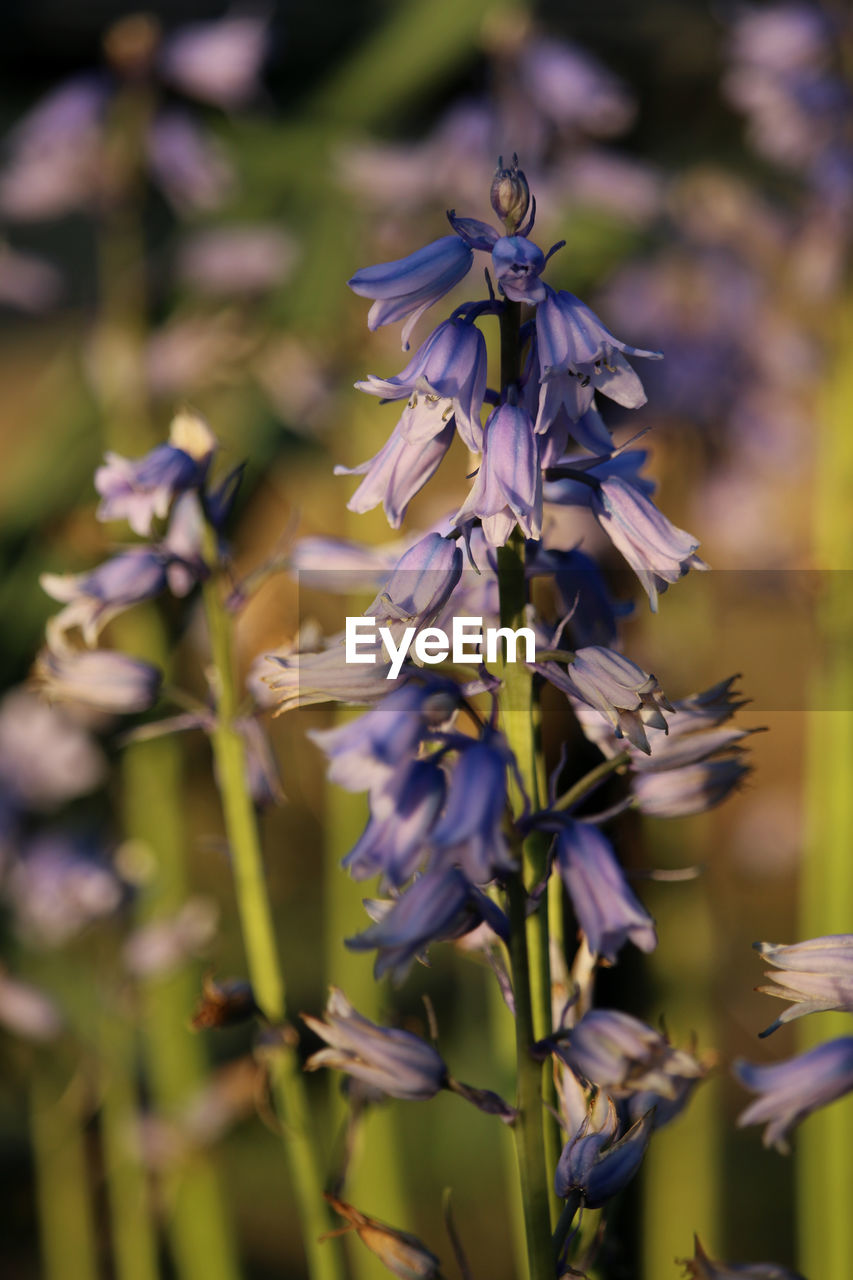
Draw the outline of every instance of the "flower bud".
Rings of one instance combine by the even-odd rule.
[[[490,196],[492,207],[497,215],[505,224],[510,235],[523,222],[527,214],[530,202],[530,192],[526,177],[518,167],[517,157],[514,154],[510,168],[503,168],[501,156],[492,181]]]

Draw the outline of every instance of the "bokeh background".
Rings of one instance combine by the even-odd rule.
[[[810,1122],[791,1159],[761,1149],[759,1133],[733,1127],[744,1098],[727,1073],[734,1055],[769,1061],[794,1051],[794,1032],[755,1040],[776,1011],[753,991],[762,970],[749,945],[850,930],[850,572],[849,230],[853,182],[849,22],[842,4],[743,7],[689,0],[511,3],[496,0],[296,3],[232,10],[206,3],[147,4],[144,22],[128,4],[34,0],[0,10],[0,387],[0,659],[4,689],[25,683],[53,604],[38,587],[39,573],[86,569],[115,544],[96,521],[92,475],[106,447],[137,455],[165,436],[175,408],[190,403],[220,437],[223,465],[248,463],[232,527],[236,577],[285,555],[294,537],[315,533],[390,542],[383,518],[346,513],[352,482],[331,474],[376,452],[395,419],[351,390],[356,377],[399,370],[397,330],[367,334],[364,305],[344,285],[356,268],[403,255],[444,233],[446,208],[484,219],[497,155],[517,152],[539,202],[538,242],[568,241],[549,269],[549,281],[583,296],[626,341],[664,350],[666,361],[643,372],[650,403],[616,434],[645,428],[663,511],[699,536],[712,573],[691,576],[664,598],[657,618],[638,599],[625,649],[679,698],[739,671],[748,708],[754,773],[740,793],[712,815],[664,822],[623,818],[619,846],[635,869],[702,867],[691,882],[640,882],[662,938],[653,958],[627,957],[601,987],[606,998],[719,1053],[720,1069],[674,1126],[656,1138],[642,1176],[619,1207],[619,1247],[603,1263],[601,1277],[675,1277],[697,1230],[713,1256],[789,1263],[827,1233],[820,1207],[852,1190],[841,1154],[853,1124],[849,1102]],[[213,1168],[245,1277],[300,1277],[300,1249],[280,1147],[270,1133],[250,1031],[200,1032],[193,1048],[212,1064],[204,1092],[162,1116],[144,1050],[161,986],[197,993],[204,970],[236,976],[245,971],[205,741],[181,739],[185,872],[151,871],[142,836],[129,840],[116,734],[106,734],[110,776],[71,805],[35,803],[26,840],[74,840],[113,882],[71,881],[49,859],[23,874],[24,849],[3,838],[0,938],[8,972],[50,994],[74,1030],[45,1049],[0,1014],[0,1267],[13,1280],[45,1276],[38,1196],[79,1227],[62,1191],[84,1172],[100,1274],[119,1275],[105,1187],[110,1170],[140,1160],[164,1217],[181,1168]],[[362,924],[361,895],[334,867],[365,818],[358,799],[328,790],[305,728],[332,723],[326,709],[307,708],[270,724],[287,800],[264,811],[264,841],[292,1012],[321,1009],[331,980],[361,1006],[423,1031],[427,992],[456,1075],[507,1092],[509,1071],[489,1041],[492,975],[446,946],[399,991],[373,990],[368,957],[346,953],[341,942]],[[510,1141],[497,1124],[445,1097],[368,1120],[352,1199],[369,1213],[413,1230],[447,1259],[440,1193],[448,1185],[475,1277],[515,1275],[506,1184]],[[266,579],[240,617],[241,664],[293,637],[310,613],[331,627],[341,612],[279,572]],[[189,603],[171,610],[175,683],[201,690],[205,657]],[[425,527],[462,497],[465,465],[448,465],[411,511],[409,527]],[[81,1159],[46,1188],[40,1159],[75,1130]],[[237,20],[200,56],[175,33],[224,18]],[[332,1152],[339,1118],[328,1081],[311,1079]],[[129,1078],[133,1143],[104,1103]],[[388,1274],[353,1243],[352,1266],[361,1278]],[[19,752],[13,731],[0,747],[4,784]],[[143,901],[173,932],[151,940]],[[168,1044],[191,1037],[185,1022],[160,1027]],[[613,570],[618,593],[638,597],[630,578]],[[556,706],[552,746],[571,729]],[[163,1232],[162,1274],[176,1274]],[[838,1280],[829,1265],[810,1280]]]

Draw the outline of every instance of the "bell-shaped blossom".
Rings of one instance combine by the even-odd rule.
[[[595,1124],[592,1112],[588,1114],[580,1128],[563,1148],[555,1174],[555,1189],[558,1196],[565,1199],[577,1192],[586,1208],[600,1208],[626,1186],[638,1170],[646,1151],[651,1134],[653,1113],[649,1111],[618,1138],[619,1124],[615,1108],[611,1100],[607,1099],[606,1119],[599,1126]]]
[[[502,873],[514,870],[517,865],[509,849],[503,830],[507,803],[507,768],[512,762],[505,740],[494,734],[489,737],[461,748],[451,779],[445,811],[432,833],[431,843],[442,866],[459,865],[472,885],[486,884]]]
[[[358,718],[336,728],[310,731],[309,736],[329,758],[328,778],[349,791],[377,790],[386,786],[407,758],[412,757],[422,739],[430,729],[439,727],[450,719],[458,704],[458,688],[451,681],[437,680],[411,680],[392,690],[378,705]]]
[[[663,710],[673,710],[655,678],[623,656],[601,646],[588,646],[577,650],[574,661],[569,665],[565,673],[553,663],[542,663],[541,672],[549,681],[601,713],[610,724],[617,738],[626,737],[634,747],[646,753],[651,751],[645,727],[669,731]]]
[[[259,75],[269,45],[269,24],[266,15],[246,12],[233,12],[215,20],[193,23],[181,27],[163,43],[158,59],[158,70],[166,82],[195,99],[230,110],[244,106],[257,96],[260,88]]]
[[[93,923],[113,914],[123,901],[124,889],[117,876],[96,851],[61,834],[46,833],[36,837],[24,846],[20,857],[10,871],[4,889],[5,897],[14,910],[16,932],[31,944],[48,948],[61,947]]]
[[[734,1062],[734,1073],[744,1087],[759,1095],[738,1118],[738,1126],[766,1123],[763,1140],[765,1146],[773,1146],[784,1154],[789,1150],[788,1136],[792,1128],[814,1111],[853,1091],[853,1036],[834,1039],[787,1060],[769,1065],[758,1065],[741,1059]]]
[[[497,407],[486,424],[481,465],[468,498],[455,516],[455,523],[462,524],[479,516],[486,541],[493,546],[504,546],[517,523],[526,538],[539,539],[542,525],[542,478],[537,444],[531,419],[523,407],[505,403]]]
[[[589,1010],[567,1035],[567,1043],[558,1040],[556,1050],[560,1058],[591,1083],[607,1089],[614,1097],[619,1098],[651,1090],[664,1098],[676,1097],[681,1080],[702,1078],[706,1068],[689,1052],[674,1048],[663,1034],[627,1013],[605,1009]]]
[[[603,530],[634,570],[647,593],[652,610],[656,612],[658,596],[691,569],[707,567],[695,553],[699,543],[693,536],[674,526],[640,490],[621,478],[614,476],[603,480],[593,494],[592,510]]]
[[[183,412],[174,419],[168,443],[161,444],[139,459],[131,460],[109,452],[105,455],[106,463],[95,471],[95,488],[102,497],[96,515],[101,520],[126,519],[135,533],[144,537],[150,536],[153,518],[165,518],[176,495],[203,483],[217,442],[205,423],[195,414]]]
[[[512,301],[534,304],[543,301],[546,295],[546,286],[539,277],[545,265],[546,259],[541,249],[525,236],[501,236],[496,242],[492,250],[492,262],[497,281],[502,292]]]
[[[557,837],[556,852],[557,866],[573,905],[578,924],[585,934],[590,951],[614,964],[619,951],[629,940],[644,952],[651,952],[658,945],[654,923],[629,886],[608,840],[596,826],[569,819],[562,825]]]
[[[357,389],[380,397],[384,400],[406,400],[410,402],[401,422],[401,432],[412,444],[433,437],[441,431],[452,413],[462,440],[471,451],[479,452],[482,442],[482,429],[480,418],[487,378],[487,356],[485,340],[476,325],[463,319],[452,318],[441,323],[421,346],[401,373],[386,380],[371,375],[355,384]]]
[[[668,818],[689,816],[708,811],[725,801],[741,784],[751,769],[737,754],[724,758],[708,760],[680,767],[653,771],[636,770],[631,780],[631,791],[637,808],[647,816]]]
[[[378,875],[382,875],[382,883],[398,888],[411,878],[422,861],[428,848],[429,835],[444,801],[446,788],[444,772],[428,758],[407,762],[395,772],[380,796],[381,805],[377,804],[362,835],[342,863],[356,881]]]
[[[462,937],[485,923],[504,940],[508,941],[508,922],[503,913],[491,899],[470,883],[459,869],[431,869],[414,880],[411,886],[395,900],[369,904],[369,908],[377,919],[363,933],[346,940],[346,947],[355,951],[378,950],[374,970],[377,981],[389,972],[393,982],[398,985],[405,977],[416,958],[421,958],[431,943]]]
[[[577,379],[581,390],[575,409],[576,417],[591,407],[596,390],[627,408],[638,408],[647,400],[640,381],[625,356],[660,359],[662,353],[636,348],[622,342],[609,332],[591,309],[575,296],[564,291],[555,292],[546,285],[546,297],[538,306],[536,316],[537,345],[542,379],[568,374]]]
[[[376,662],[354,664],[347,662],[344,636],[339,634],[329,638],[321,648],[310,651],[295,651],[289,645],[284,653],[266,654],[265,664],[270,670],[262,679],[272,692],[271,703],[279,714],[303,706],[330,701],[361,705],[381,701],[396,687],[396,682],[390,678],[391,664],[384,656],[381,641],[377,634],[372,650],[365,642],[360,651],[363,657],[373,652]],[[401,682],[408,673],[398,678]]]
[[[101,785],[105,779],[107,770],[105,758],[93,738],[59,707],[50,706],[37,694],[24,688],[16,688],[9,691],[0,703],[0,785],[6,798],[19,809],[42,811],[52,809]]]
[[[349,281],[349,287],[358,295],[376,300],[368,313],[368,328],[372,330],[408,317],[402,333],[403,350],[408,349],[411,331],[422,314],[449,291],[468,273],[473,261],[473,252],[463,239],[454,234],[436,240],[402,259],[359,270]]]
[[[765,942],[755,943],[755,949],[775,968],[765,973],[773,985],[758,987],[760,992],[792,1002],[761,1035],[766,1036],[785,1023],[814,1012],[831,1010],[853,1012],[853,935],[827,935],[791,945],[778,945]]]
[[[597,646],[608,647],[615,645],[618,638],[618,623],[632,612],[633,606],[630,601],[618,602],[613,600],[601,569],[594,559],[576,548],[567,551],[548,548],[541,542],[528,544],[526,566],[528,576],[552,576],[562,616],[566,619],[575,647]]]
[[[166,562],[158,551],[145,547],[125,550],[88,573],[61,575],[43,573],[38,581],[46,593],[67,606],[53,620],[54,630],[64,632],[79,626],[86,644],[93,648],[101,630],[116,615],[135,604],[159,595],[167,585]]]
[[[203,131],[184,110],[170,109],[158,113],[150,126],[146,140],[147,158],[152,177],[170,203],[179,213],[188,214],[209,212],[220,206],[236,183],[233,169],[213,137]]]
[[[447,1069],[439,1053],[429,1044],[411,1032],[378,1026],[356,1012],[340,990],[332,987],[325,1012],[325,1021],[303,1014],[301,1019],[329,1046],[310,1056],[304,1067],[311,1072],[325,1066],[339,1070],[393,1097],[408,1100],[430,1099],[446,1085]]]
[[[685,1267],[684,1280],[806,1280],[801,1274],[790,1269],[773,1263],[725,1263],[712,1260],[704,1250],[697,1236],[695,1240],[695,1251],[692,1259],[676,1260]]]
[[[117,651],[75,649],[49,629],[47,646],[38,655],[33,672],[35,681],[49,701],[60,701],[86,708],[114,714],[131,714],[148,710],[157,700],[162,680],[161,670],[151,664]]]
[[[389,627],[397,640],[400,631],[410,626],[421,628],[435,621],[447,604],[461,577],[463,565],[463,552],[458,542],[432,532],[417,541],[400,558],[377,597],[365,611],[365,616],[376,618],[379,624]]]
[[[454,423],[450,420],[437,435],[425,437],[414,442],[408,439],[401,419],[386,443],[373,458],[353,468],[335,466],[335,475],[364,475],[364,479],[347,504],[349,510],[359,513],[367,512],[381,503],[392,528],[400,528],[410,501],[432,477],[449,449],[454,437]]]

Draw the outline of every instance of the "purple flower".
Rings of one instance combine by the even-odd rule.
[[[416,444],[433,438],[442,431],[452,412],[462,440],[472,452],[480,451],[482,443],[481,408],[486,387],[487,357],[485,340],[477,326],[462,319],[449,319],[438,326],[422,345],[401,373],[389,379],[381,379],[372,374],[355,385],[358,390],[390,400],[408,399],[409,403],[400,422],[401,433],[409,443]]]
[[[676,768],[664,768],[657,770],[638,770],[631,779],[631,792],[640,811],[653,817],[684,817],[708,811],[725,801],[741,784],[751,770],[737,755],[724,758],[708,760]]]
[[[492,259],[495,275],[502,292],[513,301],[533,304],[541,302],[546,297],[546,287],[539,277],[545,265],[546,259],[541,249],[523,236],[504,236],[497,240],[492,250]]]
[[[324,1021],[304,1014],[301,1019],[329,1046],[310,1056],[304,1067],[311,1072],[325,1066],[340,1070],[392,1097],[408,1100],[424,1100],[432,1097],[446,1086],[447,1069],[441,1057],[433,1047],[412,1033],[398,1029],[380,1027],[358,1014],[337,988],[331,988]]]
[[[592,405],[594,392],[599,391],[627,408],[639,408],[646,400],[640,380],[626,359],[626,355],[654,359],[661,359],[661,353],[635,348],[618,340],[609,332],[592,310],[572,294],[562,291],[556,293],[546,285],[546,299],[537,307],[536,320],[538,354],[543,381],[561,374],[568,374],[577,379],[581,388],[576,408],[584,412]]]
[[[338,728],[310,731],[309,735],[330,759],[328,778],[351,792],[385,787],[403,762],[412,756],[428,730],[447,722],[459,704],[456,686],[447,681],[425,682],[412,680],[391,691],[374,709]]]
[[[18,930],[29,941],[44,947],[61,947],[94,922],[114,913],[122,902],[123,887],[111,869],[83,845],[61,835],[48,834],[36,838],[26,846],[21,857],[11,871],[6,888],[6,894],[15,911]]]
[[[412,885],[394,901],[370,903],[369,908],[377,919],[363,933],[346,940],[346,946],[354,951],[378,950],[374,971],[377,981],[389,972],[393,982],[398,985],[405,977],[415,959],[420,957],[431,943],[460,937],[486,923],[504,940],[508,941],[508,922],[499,908],[483,893],[472,885],[459,869],[452,867],[448,869],[431,869],[413,881]]]
[[[542,481],[538,449],[531,419],[521,406],[504,403],[493,412],[486,424],[481,465],[468,498],[455,516],[455,523],[461,524],[476,517],[480,517],[486,541],[493,546],[503,546],[517,524],[526,538],[537,539],[541,536],[542,516]]]
[[[557,865],[591,952],[612,963],[616,962],[618,951],[630,940],[643,952],[651,952],[658,945],[654,922],[630,889],[609,842],[596,826],[568,819],[557,835]]]
[[[694,554],[699,544],[693,536],[673,525],[637,487],[616,476],[603,479],[593,495],[592,509],[601,527],[634,570],[647,593],[652,610],[656,612],[658,595],[692,568],[705,568],[704,563]]]
[[[420,317],[427,309],[452,289],[469,271],[473,260],[473,252],[457,234],[440,238],[402,259],[359,270],[348,283],[356,294],[376,300],[368,313],[368,328],[372,330],[408,317],[402,335],[403,350],[408,349],[410,333]]]
[[[437,435],[412,442],[407,437],[401,420],[381,450],[370,460],[353,468],[335,466],[335,475],[365,475],[364,479],[347,504],[349,510],[359,513],[369,511],[381,503],[392,528],[400,528],[410,501],[429,480],[438,468],[454,438],[454,423],[450,420]]]
[[[753,944],[763,958],[782,972],[767,971],[765,975],[773,985],[758,987],[759,991],[791,1002],[790,1006],[760,1035],[767,1036],[783,1024],[813,1012],[833,1010],[853,1013],[853,935],[829,935],[790,945],[780,945],[763,942]]]
[[[167,580],[165,560],[161,554],[147,547],[128,549],[87,573],[63,575],[41,574],[39,582],[46,593],[67,606],[53,619],[54,630],[64,632],[79,626],[86,645],[94,646],[101,630],[113,617],[132,605],[154,597],[166,588]]]
[[[397,563],[378,595],[365,612],[365,616],[376,618],[380,624],[391,625],[392,632],[402,625],[420,628],[434,621],[445,607],[461,577],[463,564],[462,550],[458,543],[433,532],[426,535],[407,550]]]
[[[552,575],[561,613],[566,618],[575,645],[579,647],[598,645],[604,647],[615,645],[618,635],[618,621],[632,612],[632,602],[616,602],[612,599],[605,578],[598,564],[589,556],[577,549],[562,551],[549,549],[541,542],[527,544],[527,573],[531,576]]]
[[[791,1129],[814,1111],[832,1102],[853,1090],[853,1037],[842,1037],[825,1043],[793,1058],[770,1065],[756,1065],[741,1059],[734,1063],[734,1073],[743,1086],[759,1095],[738,1118],[738,1126],[768,1122],[762,1139],[765,1146],[773,1146],[784,1154],[789,1150],[787,1138]]]
[[[195,23],[182,27],[163,43],[158,62],[163,79],[191,97],[231,110],[249,103],[259,92],[259,73],[268,48],[268,19],[264,16],[235,12],[215,20]]]
[[[627,1185],[639,1168],[651,1137],[653,1113],[649,1111],[617,1139],[618,1122],[613,1102],[608,1099],[606,1118],[600,1127],[594,1127],[592,1112],[588,1115],[578,1131],[563,1148],[555,1173],[555,1189],[558,1196],[565,1199],[575,1193],[580,1194],[583,1204],[589,1208],[600,1208]]]
[[[382,803],[372,815],[363,834],[342,863],[356,881],[382,874],[383,883],[398,888],[413,876],[427,849],[429,833],[444,802],[446,787],[444,772],[429,759],[410,761],[399,768],[390,778],[380,797]]]
[[[579,649],[565,674],[549,662],[543,665],[542,673],[559,688],[578,697],[599,712],[609,721],[617,738],[627,737],[633,746],[646,753],[651,751],[645,730],[647,726],[668,732],[668,725],[662,710],[672,710],[655,677],[647,673],[622,655],[598,646],[589,646]]]
[[[330,701],[357,704],[368,704],[382,700],[395,688],[395,682],[389,678],[392,664],[383,657],[381,641],[377,634],[374,650],[376,663],[355,665],[347,662],[344,638],[340,634],[324,641],[324,647],[310,651],[294,651],[289,645],[284,653],[271,653],[265,657],[271,668],[270,673],[262,678],[274,695],[272,702],[278,714],[303,706]]]
[[[50,706],[36,694],[23,688],[16,688],[7,693],[0,704],[0,783],[7,798],[24,809],[49,810],[99,786],[105,779],[107,762],[91,736],[59,708]]]
[[[158,446],[138,460],[130,460],[113,453],[106,453],[106,464],[96,470],[95,486],[102,500],[96,513],[99,520],[126,519],[135,533],[144,537],[150,536],[153,518],[165,519],[175,495],[202,485],[217,441],[203,420],[186,411],[175,418],[171,428],[169,442]]]
[[[738,1264],[717,1262],[710,1259],[702,1247],[697,1236],[695,1240],[694,1258],[675,1260],[685,1266],[685,1280],[805,1280],[801,1274],[771,1263],[751,1263]]]
[[[162,678],[160,671],[152,665],[117,651],[99,650],[76,650],[69,646],[61,636],[52,633],[48,627],[48,644],[39,654],[33,672],[34,679],[49,701],[63,701],[83,707],[115,714],[131,714],[148,710],[157,699]]]
[[[234,184],[233,171],[214,139],[205,134],[183,110],[171,109],[159,113],[150,127],[147,138],[147,156],[152,175],[166,197],[179,213],[202,213],[214,210],[223,202]]]
[[[503,830],[507,803],[506,769],[512,758],[504,740],[497,734],[462,748],[451,778],[445,811],[432,833],[431,842],[441,866],[459,865],[470,883],[480,885],[490,882],[496,875],[514,870],[517,864],[510,852]]]
[[[557,1043],[557,1053],[571,1068],[590,1082],[606,1089],[616,1097],[626,1097],[644,1091],[652,1091],[664,1098],[675,1098],[681,1080],[699,1078],[706,1072],[703,1066],[691,1053],[673,1048],[665,1036],[629,1014],[608,1009],[593,1009],[585,1014],[568,1034],[568,1044]]]

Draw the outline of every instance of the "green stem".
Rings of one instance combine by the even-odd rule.
[[[134,1034],[130,1023],[119,1010],[118,1015],[106,1014],[102,1021],[102,1052],[104,1076],[100,1116],[116,1280],[159,1280],[157,1235],[154,1227],[149,1184],[140,1149],[140,1108],[134,1072]]]
[[[49,1062],[40,1057],[34,1064],[30,1079],[30,1117],[44,1280],[98,1280],[98,1267],[82,1109],[78,1089],[73,1086],[60,1097]]]
[[[518,1119],[514,1128],[524,1211],[530,1280],[552,1280],[554,1269],[551,1238],[552,1212],[558,1213],[550,1177],[559,1153],[556,1129],[544,1109],[543,1070],[530,1053],[534,1042],[551,1031],[551,996],[547,917],[544,903],[528,918],[526,887],[538,882],[544,873],[547,846],[538,832],[523,843],[521,872],[508,887],[511,922],[511,959],[516,1018],[517,1096]],[[517,762],[521,785],[532,808],[538,808],[541,769],[535,720],[533,676],[525,664],[500,663],[499,715],[502,729]],[[523,625],[527,596],[523,539],[517,529],[506,546],[498,549],[498,573],[501,626],[515,628]],[[507,303],[501,317],[501,383],[504,394],[512,395],[521,371],[520,304]],[[511,802],[515,815],[522,811],[525,798],[517,784],[511,784]],[[546,1086],[553,1093],[553,1079],[549,1071]]]
[[[234,722],[240,705],[234,674],[230,617],[222,601],[218,579],[214,573],[204,585],[203,593],[216,680],[217,717],[212,742],[233,869],[235,890],[250,978],[258,1006],[272,1026],[281,1028],[286,1016],[285,987],[278,954],[262,858],[256,814],[247,788],[245,746]],[[311,1280],[343,1280],[343,1259],[339,1243],[320,1244],[318,1238],[333,1226],[322,1196],[324,1187],[310,1125],[305,1087],[291,1033],[287,1033],[269,1058],[270,1084],[283,1132],[286,1156],[303,1233],[303,1239]],[[208,528],[207,563],[216,564],[215,533]]]
[[[580,779],[550,806],[551,811],[563,811],[572,807],[593,791],[611,774],[618,771],[630,762],[630,752],[624,751],[615,756],[603,761]]]

